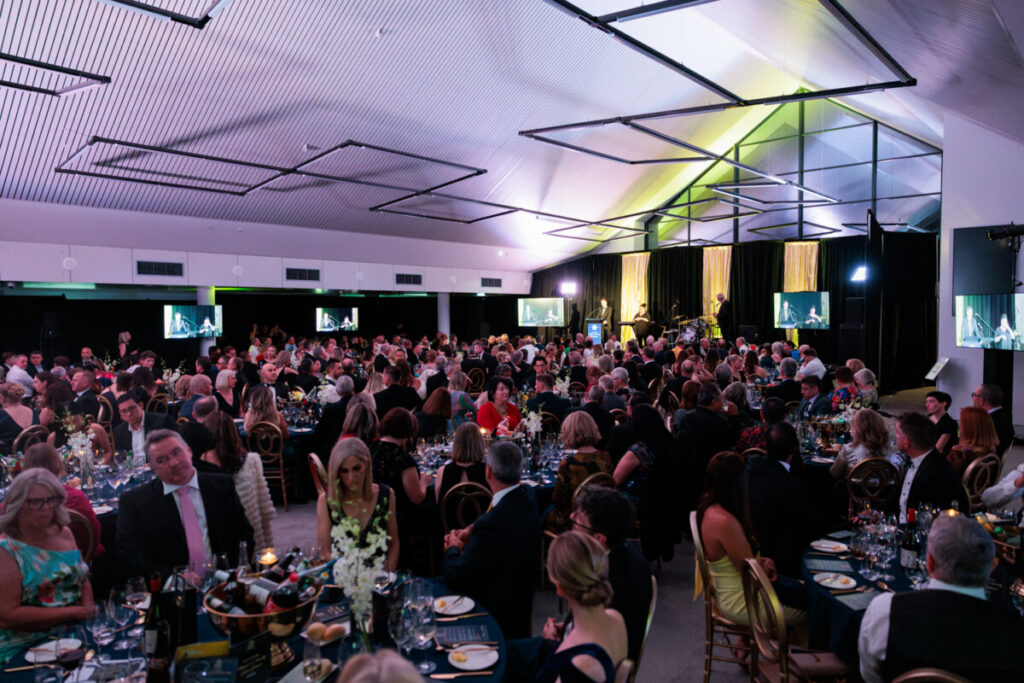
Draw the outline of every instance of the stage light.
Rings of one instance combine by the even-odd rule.
[[[575,296],[577,293],[577,283],[568,281],[560,283],[560,294],[567,296]]]
[[[867,270],[866,266],[858,266],[851,278],[851,282],[862,282],[866,281],[867,277]]]

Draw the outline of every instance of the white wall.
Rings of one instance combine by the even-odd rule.
[[[90,282],[109,284],[241,286],[444,292],[529,293],[532,271],[563,258],[564,254],[378,235],[369,235],[264,224],[244,223],[9,200],[0,200],[0,279],[7,281]],[[135,261],[139,259],[184,262],[184,276],[175,278],[136,275]],[[321,269],[321,281],[300,283],[285,281],[284,270],[289,267]],[[423,275],[423,287],[395,286],[395,273],[417,273]],[[481,289],[480,277],[502,278],[501,289]]]
[[[942,208],[940,251],[939,357],[949,357],[950,361],[940,374],[937,383],[939,388],[953,396],[953,411],[954,417],[964,405],[970,405],[970,394],[983,379],[983,351],[956,347],[952,287],[952,257],[953,231],[958,228],[975,227],[1013,223],[1024,224],[1024,188],[1020,180],[1024,164],[1024,146],[967,120],[948,114],[945,119],[945,135],[943,147]],[[1014,386],[1024,388],[1024,353],[1014,353]],[[1024,424],[1024,394],[1016,392],[1013,409],[1015,424]],[[1024,263],[1018,262],[1018,277],[1024,276]]]

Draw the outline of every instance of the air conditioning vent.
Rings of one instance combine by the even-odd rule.
[[[183,277],[184,271],[184,264],[179,262],[139,261],[137,261],[137,274],[151,276],[178,277]]]
[[[411,274],[395,273],[395,285],[422,285],[422,275],[418,274]]]
[[[481,278],[481,286],[488,288],[501,288],[502,284],[502,278]]]
[[[286,268],[286,280],[297,281],[320,281],[320,269]]]

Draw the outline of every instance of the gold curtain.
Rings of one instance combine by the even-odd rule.
[[[650,256],[650,252],[642,252],[622,255],[622,277],[621,282],[620,305],[621,310],[619,320],[630,321],[639,310],[639,305],[643,303],[648,304],[648,312],[651,304],[647,300],[647,278]],[[631,327],[622,326],[619,338],[623,343],[629,339],[634,339],[635,335]],[[617,321],[613,321],[612,333],[617,333],[615,329]]]
[[[788,292],[817,291],[818,253],[819,242],[789,242],[785,243],[784,262],[784,276],[783,291]],[[798,331],[790,328],[787,332],[787,339],[799,344]]]
[[[712,316],[718,309],[717,294],[722,293],[728,300],[731,265],[731,246],[718,246],[703,248],[702,308],[704,316]],[[717,323],[715,327],[717,331]]]

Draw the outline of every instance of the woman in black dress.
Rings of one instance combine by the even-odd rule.
[[[452,448],[452,462],[439,468],[435,480],[435,488],[436,500],[440,503],[451,488],[459,483],[469,481],[487,487],[484,462],[485,446],[478,426],[474,423],[465,423],[456,430]]]

